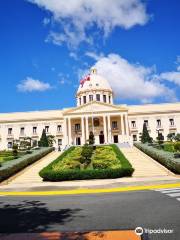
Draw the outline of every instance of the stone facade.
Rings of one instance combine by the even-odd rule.
[[[141,105],[113,105],[113,92],[107,80],[99,76],[93,68],[89,77],[89,79],[84,81],[79,87],[76,95],[77,103],[77,107],[70,108],[61,110],[41,111],[14,113],[4,113],[0,114],[0,150],[4,149],[11,148],[14,141],[20,141],[27,137],[31,138],[33,143],[37,143],[41,136],[43,128],[44,130],[45,128],[47,135],[54,135],[56,141],[54,144],[57,149],[62,149],[69,145],[82,145],[88,140],[91,130],[95,136],[95,144],[112,143],[127,143],[132,144],[133,141],[138,141],[143,127],[143,123],[146,122],[150,134],[155,140],[159,131],[161,131],[166,139],[168,133],[180,133],[180,103],[151,104]]]

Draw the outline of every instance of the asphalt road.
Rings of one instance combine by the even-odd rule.
[[[101,194],[58,196],[36,197],[0,197],[0,233],[42,232],[47,231],[81,231],[104,230],[117,230],[134,229],[139,226],[148,229],[172,229],[174,233],[164,234],[155,234],[145,235],[145,239],[156,240],[175,240],[180,239],[180,202],[176,198],[172,198],[162,193],[149,190],[145,191],[124,192]]]

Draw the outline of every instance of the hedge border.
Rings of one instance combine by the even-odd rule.
[[[154,147],[150,146],[147,145],[149,144],[135,143],[134,144],[135,148],[136,147],[143,152],[157,161],[171,171],[177,174],[180,174],[180,158],[179,160],[174,158],[174,153],[165,151],[163,150],[155,149]]]
[[[118,147],[113,144],[111,145],[116,154],[117,158],[121,161],[121,165],[122,167],[118,169],[85,169],[81,170],[77,169],[71,170],[55,171],[51,168],[55,163],[61,161],[67,154],[75,149],[75,146],[71,147],[67,150],[59,157],[47,166],[40,171],[39,174],[43,179],[45,181],[56,181],[75,180],[96,179],[117,178],[127,176],[131,176],[134,170],[129,162],[125,157]]]
[[[54,150],[54,148],[52,147],[48,147],[46,148],[42,148],[38,150],[32,150],[34,151],[30,154],[23,155],[23,156],[13,160],[2,163],[1,167],[0,168],[0,182],[5,180],[7,179],[18,172],[26,167],[31,164],[35,162],[43,157]]]

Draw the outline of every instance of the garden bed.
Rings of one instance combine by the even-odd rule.
[[[8,178],[24,168],[29,165],[40,159],[52,151],[53,151],[53,148],[51,147],[47,147],[45,148],[41,148],[37,150],[32,150],[24,154],[21,153],[18,158],[2,162],[1,166],[0,167],[0,181],[2,181]]]
[[[105,145],[103,146],[97,146],[92,155],[90,163],[86,166],[82,163],[81,159],[82,147],[71,147],[67,150],[59,157],[54,161],[46,167],[39,172],[40,176],[46,181],[60,181],[69,180],[92,179],[98,179],[113,178],[117,178],[127,176],[131,176],[134,170],[131,165],[116,145]]]
[[[142,151],[160,163],[173,172],[177,174],[180,174],[180,158],[175,158],[174,155],[175,157],[174,153],[166,150],[166,151],[161,148],[159,149],[149,145],[150,144],[134,143],[135,146]]]

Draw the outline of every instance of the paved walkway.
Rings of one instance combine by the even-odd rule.
[[[133,166],[135,170],[133,174],[133,177],[148,177],[163,176],[174,175],[174,174],[160,164],[144,153],[135,147],[131,147],[133,148],[120,148],[123,153],[132,165]]]
[[[10,180],[9,185],[16,184],[31,184],[35,183],[37,184],[43,182],[41,177],[39,175],[39,171],[42,169],[54,160],[60,155],[60,152],[52,152],[50,153],[38,161],[26,168],[15,176]]]
[[[4,184],[0,186],[0,191],[26,191],[53,190],[57,190],[64,189],[62,190],[72,189],[87,188],[91,189],[100,188],[113,188],[115,187],[149,185],[169,183],[175,183],[180,181],[180,176],[174,174],[169,171],[161,165],[145,154],[136,148],[134,146],[133,148],[121,147],[121,150],[131,163],[135,169],[134,173],[132,177],[126,177],[114,179],[103,179],[81,180],[72,181],[50,182],[43,182],[41,178],[38,173],[42,168],[46,166],[60,155],[60,152],[53,152],[44,157],[40,160],[32,165],[26,168],[12,179],[8,184]]]

